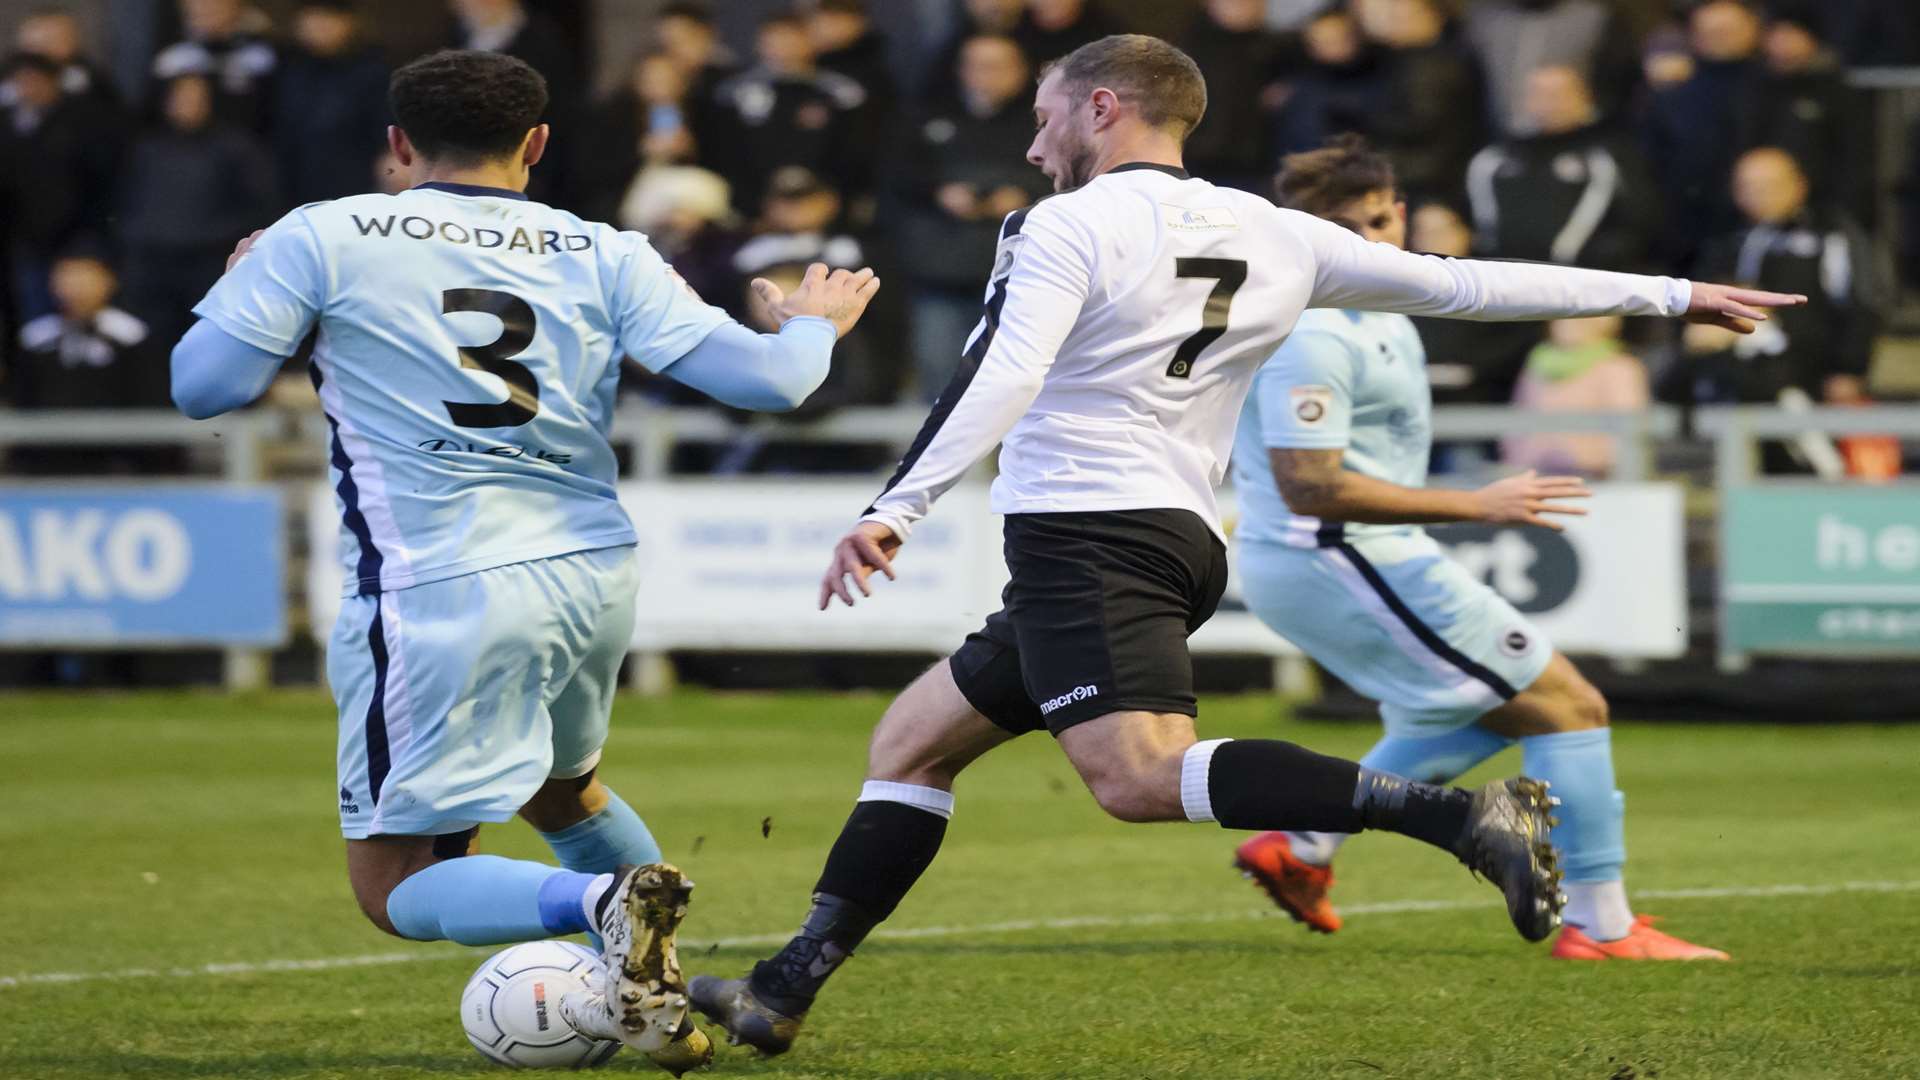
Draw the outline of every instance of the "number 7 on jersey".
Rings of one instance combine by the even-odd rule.
[[[1181,343],[1166,371],[1167,377],[1185,379],[1191,377],[1193,366],[1199,355],[1223,335],[1227,329],[1234,296],[1245,283],[1248,273],[1248,264],[1245,260],[1210,258],[1176,258],[1175,263],[1176,276],[1182,278],[1213,279],[1215,284],[1205,303],[1201,328]]]

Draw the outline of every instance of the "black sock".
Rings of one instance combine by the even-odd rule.
[[[1208,791],[1215,819],[1224,827],[1237,829],[1342,832],[1382,829],[1401,833],[1453,851],[1465,827],[1472,796],[1461,790],[1409,781],[1279,740],[1233,740],[1221,743],[1213,753],[1208,772]]]
[[[879,922],[888,917],[935,857],[944,836],[948,819],[931,811],[891,801],[863,801],[857,804],[830,852],[808,914],[798,934],[775,956],[756,965],[751,978],[752,990],[768,1005],[791,1016],[804,1012],[831,974]]]
[[[1467,828],[1473,795],[1462,789],[1413,781],[1361,766],[1353,800],[1365,828],[1394,831],[1457,854],[1460,841]]]

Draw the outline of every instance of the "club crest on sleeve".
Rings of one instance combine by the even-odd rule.
[[[1332,408],[1333,396],[1330,387],[1311,385],[1290,388],[1290,395],[1293,414],[1299,423],[1306,426],[1317,426],[1324,422]]]
[[[998,248],[990,281],[996,282],[1009,276],[1018,261],[1019,253],[1028,238],[1023,235],[1014,235],[1003,240]]]

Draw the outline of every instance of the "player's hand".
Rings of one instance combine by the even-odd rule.
[[[853,329],[882,284],[870,267],[856,272],[843,269],[829,271],[825,264],[815,262],[808,269],[800,286],[790,294],[785,293],[774,283],[763,278],[755,278],[749,283],[779,328],[792,318],[807,316],[825,318],[834,323],[842,337]]]
[[[1534,469],[1497,481],[1477,491],[1475,496],[1480,506],[1479,520],[1491,524],[1523,524],[1540,526],[1564,532],[1564,526],[1543,515],[1585,516],[1588,512],[1584,507],[1569,505],[1563,500],[1588,498],[1592,493],[1581,478],[1568,476],[1540,477]]]
[[[266,230],[256,230],[238,242],[233,252],[226,261],[225,269],[229,271],[248,253]]]
[[[849,607],[856,603],[847,581],[849,577],[862,596],[870,597],[872,592],[867,581],[876,570],[884,574],[890,580],[896,577],[891,565],[891,556],[902,546],[902,541],[888,526],[874,522],[863,521],[837,543],[831,564],[823,580],[819,598],[819,609],[825,611],[836,596]]]
[[[1768,317],[1764,309],[1798,306],[1806,303],[1808,298],[1800,294],[1786,294],[1707,283],[1693,282],[1691,302],[1684,318],[1689,322],[1710,324],[1742,334],[1754,333],[1756,323],[1766,321]]]

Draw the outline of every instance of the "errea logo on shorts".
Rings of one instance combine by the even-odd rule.
[[[1040,704],[1038,709],[1045,716],[1067,705],[1097,696],[1099,692],[1096,685],[1082,685]]]

